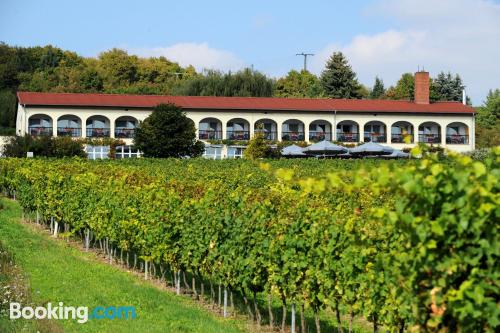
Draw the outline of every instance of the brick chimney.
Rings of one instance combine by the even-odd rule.
[[[429,72],[421,71],[415,72],[414,102],[417,104],[429,104],[429,93],[430,85],[429,76]]]

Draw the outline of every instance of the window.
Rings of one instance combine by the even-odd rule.
[[[109,158],[109,154],[110,148],[109,146],[95,146],[88,145],[86,148],[87,157],[92,160],[99,159],[105,159]]]
[[[299,124],[295,123],[291,124],[288,125],[289,129],[289,132],[299,132]]]
[[[243,158],[243,154],[245,149],[245,147],[228,147],[228,158]]]
[[[130,158],[140,158],[143,154],[137,149],[132,146],[126,145],[122,146],[118,146],[116,147],[115,158],[119,159]]]
[[[342,133],[352,133],[351,125],[347,125],[343,124],[345,125],[337,125],[337,129]]]
[[[448,133],[446,134],[451,135],[458,135],[459,133],[459,127],[448,127]]]
[[[206,145],[205,150],[202,156],[205,158],[210,159],[221,159],[222,157],[222,147],[220,146],[207,146]]]

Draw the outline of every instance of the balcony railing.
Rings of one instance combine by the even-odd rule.
[[[53,128],[54,127],[44,127],[30,126],[29,128],[28,126],[28,131],[31,136],[52,136]]]
[[[250,132],[248,131],[239,131],[227,130],[227,139],[234,140],[249,140],[250,138]]]
[[[222,131],[210,130],[199,130],[199,139],[204,140],[221,140],[222,138]]]
[[[359,142],[359,134],[356,132],[338,132],[337,135],[337,141],[342,142]]]
[[[433,143],[438,144],[442,143],[441,142],[441,137],[439,134],[435,133],[431,134],[419,134],[419,142],[433,144]]]
[[[277,132],[275,131],[256,130],[255,130],[256,135],[258,133],[259,133],[263,134],[264,138],[264,139],[269,140],[276,141],[278,136],[277,137]]]
[[[469,144],[469,136],[467,135],[447,135],[446,138],[446,143],[449,144]]]
[[[391,142],[394,143],[413,143],[414,141],[413,134],[391,134]]]
[[[133,138],[135,134],[135,128],[116,128],[115,131],[115,138]]]
[[[366,132],[364,134],[364,142],[372,142],[385,143],[387,142],[387,138],[385,133]]]
[[[81,128],[63,127],[58,127],[57,130],[57,136],[61,136],[80,137],[81,135]]]
[[[87,128],[86,131],[86,136],[89,137],[110,137],[110,128]]]
[[[299,132],[283,131],[282,134],[282,140],[285,141],[304,141],[305,137],[304,132]]]
[[[312,141],[322,141],[324,140],[331,141],[332,137],[332,133],[330,132],[312,131],[310,131],[309,134],[309,140]]]

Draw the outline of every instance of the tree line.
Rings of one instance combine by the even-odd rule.
[[[414,100],[414,79],[412,73],[404,73],[395,85],[385,88],[382,78],[376,77],[373,87],[366,87],[360,83],[346,56],[340,52],[333,53],[326,63],[323,72],[318,76],[306,71],[291,70],[286,76],[275,79],[260,72],[248,68],[235,72],[224,72],[213,70],[199,72],[192,66],[183,67],[164,57],[143,58],[115,48],[101,53],[95,58],[82,57],[76,53],[51,46],[19,47],[0,43],[0,134],[12,134],[15,126],[16,104],[15,91],[101,93],[206,96],[277,97],[371,99]],[[430,83],[430,101],[461,101],[464,84],[459,74],[440,72]],[[498,114],[499,92],[496,90],[491,92],[484,104],[478,111],[486,116],[478,118],[478,125],[493,132],[498,129]],[[496,117],[495,122],[487,121],[483,124],[482,119],[488,119]],[[490,140],[486,144],[496,141]]]

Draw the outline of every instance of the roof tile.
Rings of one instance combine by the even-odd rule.
[[[476,112],[473,108],[458,102],[439,102],[428,104],[417,104],[412,101],[340,99],[312,99],[290,98],[244,97],[183,96],[151,95],[141,95],[81,93],[51,93],[29,92],[17,92],[19,104],[38,106],[70,106],[103,107],[138,108],[151,108],[161,103],[173,103],[187,109],[234,110],[258,110],[281,111],[333,111],[368,112],[421,113],[460,113],[471,114]]]

